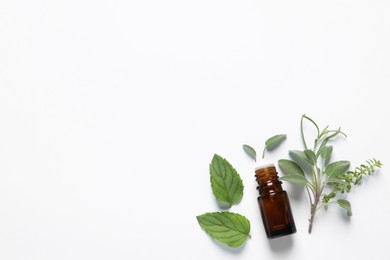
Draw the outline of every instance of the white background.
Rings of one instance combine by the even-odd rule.
[[[91,259],[346,259],[357,256],[361,259],[390,259],[389,243],[390,225],[389,157],[390,133],[389,113],[390,55],[390,2],[373,0],[285,1],[239,0],[96,0],[42,1],[0,0],[0,260]],[[288,138],[279,149],[266,155],[267,160],[274,162],[287,156],[289,149],[301,149],[298,120],[305,113],[315,119],[320,126],[341,127],[349,135],[334,142],[334,159],[347,159],[355,166],[372,157],[382,160],[384,167],[347,195],[354,209],[351,220],[335,205],[318,213],[312,235],[307,234],[309,207],[306,195],[298,192],[287,182],[283,186],[289,193],[298,231],[294,236],[273,240],[266,239],[257,204],[257,194],[252,161],[242,152],[242,143],[250,144],[260,152],[266,139],[274,134],[287,133]],[[210,188],[208,166],[215,152],[227,158],[242,176],[245,187],[243,201],[230,210],[246,216],[251,222],[251,238],[239,250],[232,250],[213,241],[199,227],[195,217],[200,214],[219,210]]]

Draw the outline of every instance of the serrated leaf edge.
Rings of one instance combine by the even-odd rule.
[[[251,238],[250,233],[250,221],[244,216],[240,214],[226,211],[220,212],[208,212],[201,215],[196,216],[198,223],[203,230],[215,240],[232,248],[236,248],[240,246],[249,238]],[[229,237],[225,237],[221,240],[215,236],[215,233],[230,232],[228,231],[233,231],[243,235],[245,237],[239,238],[236,240],[230,241],[227,243],[222,240],[224,239],[228,239]],[[235,229],[228,226],[221,222],[221,220],[216,217],[216,215],[223,216],[233,224],[233,226],[237,226],[237,222],[246,232],[242,232],[241,230]],[[216,231],[210,232],[206,227],[208,226],[217,226],[222,227],[228,229],[227,231]],[[200,218],[206,216],[211,217],[216,220],[220,223],[218,224],[213,223],[207,220],[202,219]],[[230,215],[234,217],[239,217],[235,219],[238,221],[235,223],[230,219],[223,215]],[[204,221],[212,224],[210,225],[205,225]],[[235,244],[241,240],[243,240],[239,244]],[[237,235],[232,235],[232,237]]]
[[[243,196],[243,190],[244,186],[241,177],[232,165],[224,158],[217,154],[215,154],[210,165],[210,180],[212,188],[213,193],[217,200],[218,201],[229,204],[229,207],[240,202]],[[227,176],[222,176],[217,173],[227,172],[227,168],[229,168],[228,171],[230,171],[232,176],[232,180],[238,178],[236,182],[231,181],[233,185],[227,185],[225,181]],[[213,168],[214,172],[222,179],[223,183],[221,185],[220,181],[213,177],[211,173],[211,168]],[[214,187],[217,183],[225,193],[219,193]],[[214,160],[217,164],[217,166],[214,164]],[[234,188],[233,193],[230,191]],[[218,170],[214,168],[218,166]],[[220,170],[223,168],[223,171]]]

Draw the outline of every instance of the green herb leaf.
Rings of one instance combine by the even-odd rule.
[[[285,175],[300,175],[304,176],[304,173],[300,166],[293,161],[285,159],[282,159],[278,161],[279,167],[281,168]]]
[[[243,147],[244,151],[256,162],[256,157],[257,155],[255,149],[248,145],[244,144]]]
[[[344,174],[348,169],[350,166],[350,162],[348,161],[337,161],[330,164],[326,167],[325,171],[329,178],[339,176],[340,174]]]
[[[315,153],[311,150],[308,149],[304,150],[304,153],[311,164],[312,166],[316,165],[317,161],[317,159]]]
[[[202,215],[197,216],[198,222],[202,229],[207,233],[214,239],[230,247],[236,248],[243,244],[250,235],[250,223],[247,218],[239,214],[228,212],[215,212],[211,213],[206,213]]]
[[[328,161],[329,160],[333,150],[333,146],[322,146],[319,150],[319,155],[320,153],[321,157],[324,161]]]
[[[347,210],[347,214],[348,216],[352,216],[352,211],[350,202],[344,199],[338,199],[337,201],[338,205],[346,210]]]
[[[327,185],[336,184],[344,185],[345,186],[349,184],[345,181],[337,178],[328,178],[327,182],[326,183]]]
[[[264,147],[262,158],[264,158],[264,155],[266,150],[270,151],[274,149],[279,145],[286,139],[287,135],[285,134],[280,134],[272,137],[267,140],[266,139],[265,145],[265,149]]]
[[[297,150],[290,150],[289,153],[289,155],[293,160],[295,162],[305,171],[305,170],[309,170],[311,166],[311,164],[309,160],[305,154],[304,152]]]
[[[286,175],[279,178],[281,180],[283,180],[291,182],[295,184],[304,185],[310,184],[309,183],[305,176],[301,175],[293,174],[295,175]]]
[[[218,201],[223,203],[227,203],[230,207],[234,204],[240,202],[243,196],[243,185],[242,180],[237,172],[227,160],[216,154],[215,154],[210,165],[210,177],[211,185],[213,193]]]
[[[330,199],[334,198],[336,196],[336,192],[332,191],[334,192],[332,192],[328,194],[323,196],[323,203],[325,203],[324,207],[325,206],[327,209],[327,203],[328,203]]]

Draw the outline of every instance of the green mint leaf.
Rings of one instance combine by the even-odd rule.
[[[338,200],[337,201],[338,205],[346,210],[347,210],[347,214],[348,216],[352,216],[352,211],[350,202],[344,199],[340,199]]]
[[[282,159],[278,161],[279,166],[286,176],[287,175],[300,175],[304,176],[304,173],[300,166],[293,161],[285,159]]]
[[[244,150],[247,154],[249,156],[256,162],[256,155],[257,157],[255,149],[248,145],[244,144],[243,147]]]
[[[316,165],[317,161],[317,158],[315,154],[312,150],[306,149],[308,150],[304,150],[304,153],[311,164],[312,166]]]
[[[214,212],[212,213],[206,213],[202,215],[197,216],[197,220],[202,229],[214,239],[232,248],[236,248],[242,245],[247,239],[250,235],[250,224],[249,220],[245,217],[239,214],[228,212]]]
[[[326,167],[325,171],[329,178],[334,177],[336,177],[342,174],[346,173],[350,166],[350,162],[348,161],[337,161],[330,164]]]
[[[333,150],[333,146],[323,146],[319,149],[319,153],[321,157],[324,161],[328,161],[329,160]]]
[[[309,160],[303,151],[295,150],[290,150],[289,153],[289,155],[295,163],[296,162],[304,171],[308,171],[310,170],[311,164]]]
[[[210,165],[210,180],[213,193],[217,200],[222,203],[228,203],[229,207],[240,202],[243,196],[243,185],[242,180],[237,172],[227,160],[216,154],[215,154]]]
[[[265,150],[270,151],[274,149],[278,146],[286,139],[287,135],[285,134],[278,134],[280,135],[276,135],[266,140],[265,145],[265,149],[264,147],[262,158],[264,158]]]
[[[286,175],[279,178],[281,180],[283,180],[291,182],[295,184],[302,185],[308,185],[309,183],[305,176],[301,175],[293,174],[295,175]]]

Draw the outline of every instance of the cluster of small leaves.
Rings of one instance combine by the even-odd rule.
[[[344,174],[340,174],[337,178],[338,180],[334,182],[330,182],[329,185],[333,189],[330,193],[323,196],[323,203],[328,203],[330,199],[335,197],[337,192],[341,192],[342,193],[350,191],[353,185],[356,185],[362,182],[364,176],[373,174],[376,170],[376,168],[381,168],[382,163],[374,158],[373,159],[367,160],[366,164],[362,164],[358,167],[357,167],[352,171],[348,171]]]
[[[296,184],[305,186],[310,201],[311,209],[311,216],[309,220],[309,233],[311,232],[314,218],[317,210],[323,206],[327,207],[328,203],[333,202],[337,203],[341,208],[345,209],[348,215],[352,216],[352,211],[350,202],[344,199],[337,199],[337,193],[351,190],[351,184],[356,184],[360,182],[363,175],[373,173],[376,167],[380,167],[381,163],[375,159],[369,160],[367,165],[362,165],[353,171],[348,171],[351,162],[345,160],[330,162],[331,156],[334,148],[327,143],[340,135],[346,136],[339,127],[337,130],[330,130],[328,126],[321,131],[315,121],[304,114],[301,119],[301,134],[304,150],[293,150],[289,151],[289,155],[292,160],[283,159],[278,162],[280,167],[285,174],[279,179],[288,181]],[[315,127],[317,134],[312,148],[308,147],[306,142],[303,123],[305,119]],[[332,190],[330,193],[325,195],[322,194],[326,187]]]
[[[357,168],[356,166],[354,171],[349,171],[348,170],[346,174],[340,176],[340,180],[341,178],[349,184],[346,190],[346,191],[350,191],[351,187],[351,184],[355,185],[359,184],[362,180],[364,175],[371,175],[375,172],[376,168],[381,168],[382,164],[380,161],[374,158],[366,161],[367,164],[362,164],[358,167]]]
[[[202,214],[196,217],[201,228],[214,239],[230,247],[236,248],[242,245],[250,235],[250,222],[246,217],[239,214],[225,211]],[[229,208],[234,204],[238,204],[241,200],[243,196],[243,185],[241,177],[233,167],[227,160],[216,154],[215,153],[209,167],[210,171],[210,181],[213,193],[216,199],[222,207]]]

